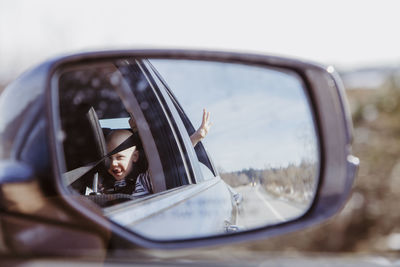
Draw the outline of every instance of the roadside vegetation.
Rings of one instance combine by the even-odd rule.
[[[316,164],[305,161],[300,164],[290,164],[286,167],[282,167],[270,168],[262,170],[250,169],[246,169],[236,172],[220,173],[221,178],[231,186],[235,188],[241,186],[254,186],[259,185],[272,196],[294,202],[301,203],[308,203],[311,201],[315,189],[317,173]]]

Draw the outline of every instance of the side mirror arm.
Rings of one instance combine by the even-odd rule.
[[[25,163],[17,161],[11,160],[1,160],[0,163],[0,185],[2,185],[8,183],[26,182],[34,179],[34,172],[31,166],[30,166]]]

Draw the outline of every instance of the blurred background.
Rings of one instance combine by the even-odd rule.
[[[156,48],[161,47],[230,50],[289,56],[335,66],[344,82],[354,123],[353,153],[360,158],[360,169],[350,198],[342,212],[323,224],[298,232],[266,240],[221,247],[220,250],[273,252],[308,253],[319,252],[396,253],[400,252],[400,214],[397,209],[400,197],[400,39],[398,28],[400,24],[399,8],[400,2],[387,0],[381,1],[321,1],[317,0],[295,1],[177,1],[119,1],[44,1],[0,0],[0,91],[23,71],[48,58],[61,54],[93,50],[124,48]]]

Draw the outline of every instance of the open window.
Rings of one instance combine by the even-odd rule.
[[[149,71],[151,71],[156,82],[158,82],[160,87],[163,87],[167,93],[178,113],[189,136],[191,136],[196,130],[188,117],[179,103],[176,97],[172,91],[169,87],[167,83],[157,70],[151,63],[150,61],[146,60],[145,63]],[[207,152],[202,142],[199,142],[194,148],[197,157],[199,161],[212,175],[204,175],[204,177],[214,177],[218,175],[218,172],[210,156]]]
[[[140,156],[148,174],[148,182],[151,193],[157,194],[167,190],[191,183],[188,167],[184,164],[184,160],[164,107],[159,97],[135,60],[128,61],[118,60],[113,62],[90,64],[68,67],[59,72],[59,86],[58,90],[59,102],[59,110],[63,135],[63,149],[65,161],[65,171],[63,175],[63,181],[72,191],[82,195],[86,195],[102,206],[106,206],[110,203],[117,203],[132,199],[141,198],[134,191],[137,186],[133,177],[132,192],[113,192],[109,188],[117,184],[115,178],[110,173],[110,159],[113,154],[126,150],[130,140],[126,140],[110,151],[107,150],[107,136],[116,131],[123,129],[131,132],[136,139],[134,145],[135,149],[140,149]]]

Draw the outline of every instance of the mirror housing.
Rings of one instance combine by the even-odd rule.
[[[119,238],[132,244],[152,248],[185,248],[199,246],[212,245],[249,240],[260,239],[300,229],[327,219],[342,208],[349,194],[358,166],[358,160],[351,155],[352,129],[352,124],[345,97],[344,90],[339,77],[332,67],[326,67],[297,60],[271,56],[247,54],[205,51],[173,50],[132,50],[130,51],[114,51],[87,53],[63,57],[48,61],[32,71],[42,81],[40,85],[43,89],[38,95],[43,101],[38,101],[46,111],[48,142],[52,168],[47,187],[51,186],[63,202],[65,207],[85,218],[88,222],[113,233]],[[57,108],[58,95],[54,88],[57,72],[61,69],[73,65],[127,57],[212,61],[286,69],[297,73],[304,81],[314,116],[319,140],[320,152],[319,181],[317,186],[316,195],[311,206],[305,214],[298,218],[287,222],[258,228],[247,232],[239,232],[233,231],[227,235],[218,235],[213,237],[162,241],[149,239],[110,222],[100,214],[69,195],[66,191],[62,181],[64,158],[61,144],[63,139]],[[29,87],[29,79],[14,83],[13,87]]]

